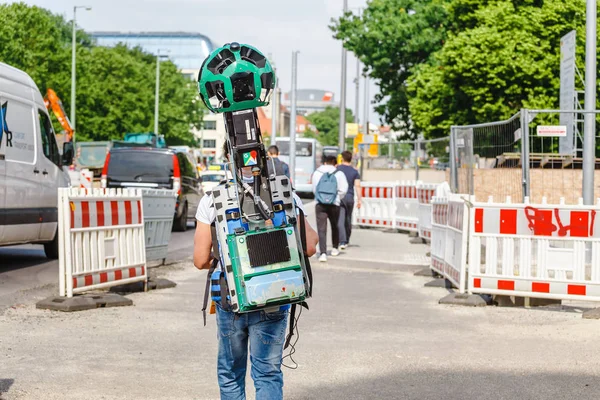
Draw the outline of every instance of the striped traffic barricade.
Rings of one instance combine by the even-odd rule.
[[[413,232],[418,232],[418,224],[419,220],[418,216],[419,208],[419,204],[417,194],[417,189],[418,181],[398,181],[395,186],[395,196],[394,200],[395,206],[395,222],[394,227],[399,230]]]
[[[597,225],[596,218],[600,209],[600,205],[584,206],[581,201],[576,205],[548,205],[543,200],[541,204],[512,204],[509,197],[504,203],[495,203],[491,197],[487,203],[473,202],[470,214],[471,221],[469,231],[469,268],[468,289],[470,293],[484,293],[539,298],[583,300],[600,300],[600,230]]]
[[[72,297],[76,293],[139,281],[146,282],[147,277],[144,232],[144,222],[141,189],[91,189],[59,188],[59,288],[60,296]]]
[[[358,226],[393,228],[394,226],[395,209],[394,200],[394,192],[395,182],[361,182],[362,205],[360,209],[355,209],[355,219],[354,223]]]
[[[416,186],[417,191],[418,209],[418,229],[419,237],[428,241],[431,241],[431,231],[432,227],[431,222],[431,200],[435,194],[438,184],[425,183],[419,182]]]

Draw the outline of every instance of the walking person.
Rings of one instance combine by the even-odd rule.
[[[359,210],[361,207],[361,201],[362,197],[361,192],[361,187],[360,174],[352,165],[352,153],[349,151],[344,151],[341,153],[342,159],[342,164],[337,167],[338,171],[342,172],[345,176],[348,184],[348,190],[341,202],[340,213],[338,225],[339,235],[339,248],[342,250],[348,246],[352,229],[352,215],[355,203],[354,197],[356,193],[356,205]]]
[[[290,173],[288,164],[283,161],[279,158],[279,154],[280,154],[278,146],[272,144],[268,149],[268,154],[271,159],[272,160],[267,163],[268,167],[269,174],[284,175],[290,178]]]
[[[336,169],[336,156],[324,156],[324,164],[317,169],[313,174],[312,179],[313,191],[316,203],[315,209],[319,242],[319,262],[327,262],[327,219],[330,222],[332,234],[332,242],[333,248],[331,252],[331,256],[339,256],[339,241],[338,222],[341,202],[348,190],[348,183],[345,176]]]
[[[218,333],[217,376],[222,400],[245,399],[245,387],[248,356],[250,354],[251,374],[256,391],[256,400],[283,400],[283,376],[281,368],[283,350],[289,305],[239,314],[222,305],[222,300],[215,304]],[[206,194],[200,202],[196,215],[197,224],[194,240],[194,265],[199,269],[209,269],[215,255],[219,252],[213,248],[213,239],[211,226],[215,221],[217,212],[214,205],[213,192]],[[303,250],[308,257],[316,253],[317,233],[303,217],[307,248]],[[253,179],[249,168],[244,168],[242,178],[251,183]],[[292,195],[297,209],[304,211],[301,200],[293,191]],[[220,292],[220,283],[212,283],[212,291]],[[225,158],[229,160],[227,142],[224,147]],[[219,264],[217,274],[222,268]]]

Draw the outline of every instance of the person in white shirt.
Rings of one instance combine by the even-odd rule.
[[[316,202],[315,211],[317,223],[317,228],[319,240],[319,262],[327,262],[327,219],[330,222],[332,234],[332,242],[333,248],[331,252],[331,256],[339,256],[339,237],[338,224],[341,202],[348,190],[348,183],[344,174],[336,169],[335,165],[337,160],[335,156],[326,156],[324,159],[324,164],[317,169],[313,174],[312,179],[313,190]],[[319,183],[324,176],[331,177],[335,177],[336,187],[336,193],[330,193],[331,189],[330,183],[325,187],[323,185],[319,187]]]

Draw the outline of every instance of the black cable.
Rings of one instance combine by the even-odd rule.
[[[282,366],[292,370],[296,370],[298,368],[298,364],[296,362],[293,358],[293,354],[297,353],[295,347],[299,340],[300,336],[299,332],[298,323],[300,316],[301,316],[303,307],[299,306],[300,310],[295,318],[295,322],[294,327],[296,333],[295,334],[296,338],[293,343],[290,343],[290,348],[289,353],[282,358]],[[285,358],[289,358],[292,363],[293,364],[289,366],[284,363]]]

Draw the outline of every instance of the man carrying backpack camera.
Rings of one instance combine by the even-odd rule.
[[[335,256],[339,255],[339,237],[338,224],[341,200],[348,191],[348,183],[344,174],[336,169],[336,156],[325,156],[323,165],[318,168],[313,174],[312,178],[313,192],[315,196],[316,205],[315,209],[319,242],[320,262],[327,262],[327,220],[329,220],[331,227],[333,248],[330,255]]]

